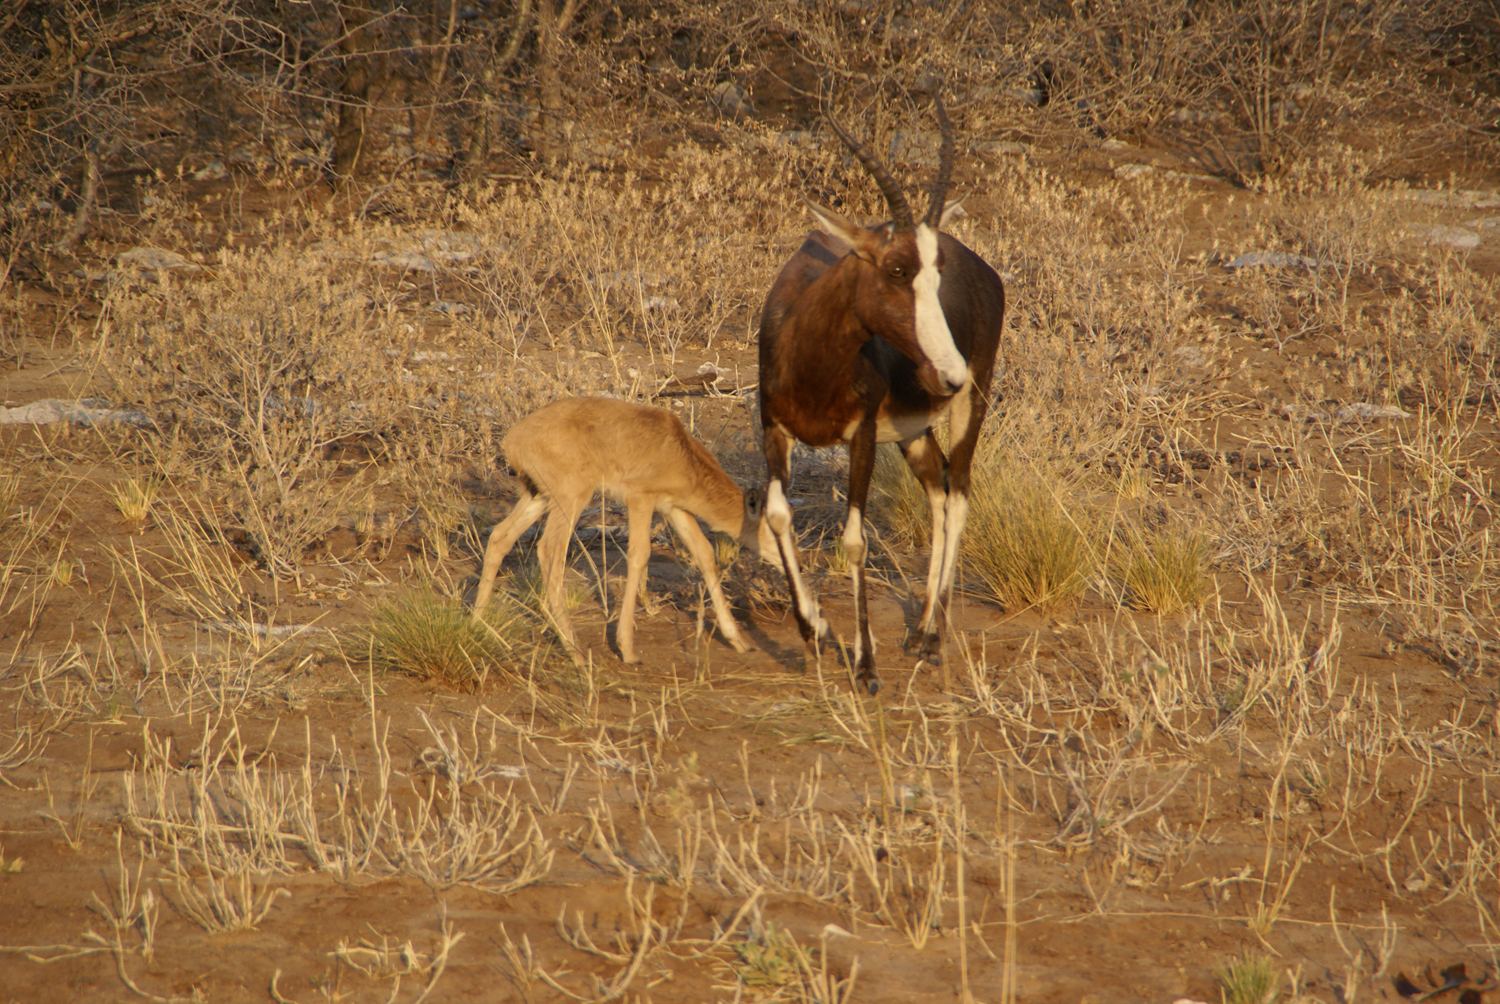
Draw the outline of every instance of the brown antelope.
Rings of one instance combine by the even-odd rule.
[[[936,664],[942,657],[942,633],[954,579],[959,539],[967,517],[971,461],[987,407],[1003,319],[1004,291],[1000,276],[975,253],[941,230],[955,147],[951,125],[939,99],[934,108],[942,130],[940,164],[927,215],[917,224],[901,188],[870,151],[828,117],[829,125],[879,185],[892,216],[888,223],[866,228],[809,201],[809,207],[826,232],[813,231],[781,271],[767,296],[759,330],[760,400],[768,474],[766,519],[774,535],[804,641],[816,645],[830,630],[799,570],[787,494],[791,438],[818,448],[846,443],[850,462],[847,519],[843,539],[850,565],[856,618],[854,657],[856,684],[873,695],[880,688],[867,612],[863,519],[877,442],[896,442],[926,492],[931,508],[932,546],[924,605],[915,634],[920,659]],[[949,456],[945,457],[931,428],[945,412],[950,418]]]
[[[759,492],[744,493],[725,473],[707,449],[687,433],[678,418],[663,410],[605,398],[572,398],[556,401],[512,425],[502,441],[502,452],[524,486],[514,510],[491,531],[472,615],[477,619],[489,601],[500,564],[524,531],[545,514],[548,518],[537,549],[548,609],[568,650],[576,659],[579,649],[564,599],[564,563],[569,539],[586,503],[599,490],[626,503],[628,514],[628,574],[616,636],[621,656],[626,663],[638,662],[634,646],[634,610],[649,556],[653,513],[661,512],[688,550],[708,585],[720,632],[740,652],[749,650],[721,590],[713,549],[693,517],[700,517],[716,530],[730,534],[751,554],[771,556],[776,550],[762,519],[762,504]]]

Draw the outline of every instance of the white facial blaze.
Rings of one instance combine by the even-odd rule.
[[[967,364],[955,345],[939,300],[940,273],[937,266],[938,252],[937,232],[923,222],[916,229],[916,240],[921,266],[913,281],[915,300],[915,325],[918,344],[923,352],[933,363],[941,377],[954,387],[962,387],[968,380]]]

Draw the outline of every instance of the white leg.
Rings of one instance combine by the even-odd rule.
[[[865,610],[865,587],[863,571],[867,548],[863,527],[862,513],[857,506],[851,506],[848,512],[842,540],[849,567],[854,605],[858,617],[854,637],[853,663],[857,667],[864,667],[866,651],[865,642],[867,618],[858,615]],[[874,635],[869,633],[869,651],[872,658],[875,650]]]
[[[811,626],[817,640],[829,636],[829,624],[820,614],[817,600],[806,584],[801,574],[795,542],[792,533],[792,513],[779,479],[772,479],[768,487],[766,517],[776,539],[780,556],[801,620]]]

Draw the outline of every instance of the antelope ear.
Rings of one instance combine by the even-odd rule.
[[[826,231],[856,248],[860,246],[862,237],[865,233],[865,228],[856,224],[839,214],[808,199],[804,196],[803,201]]]
[[[968,216],[962,205],[962,199],[948,201],[945,205],[938,224],[939,231],[945,229],[951,220],[962,219]]]
[[[747,513],[753,518],[759,519],[763,512],[764,506],[764,501],[759,488],[751,488],[745,494],[745,505]]]

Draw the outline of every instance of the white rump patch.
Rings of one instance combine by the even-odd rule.
[[[938,233],[924,222],[917,226],[915,235],[921,266],[913,282],[915,298],[915,325],[918,344],[926,357],[932,361],[940,376],[954,386],[961,387],[969,380],[967,363],[956,348],[939,300],[940,272],[937,266],[938,252]]]

